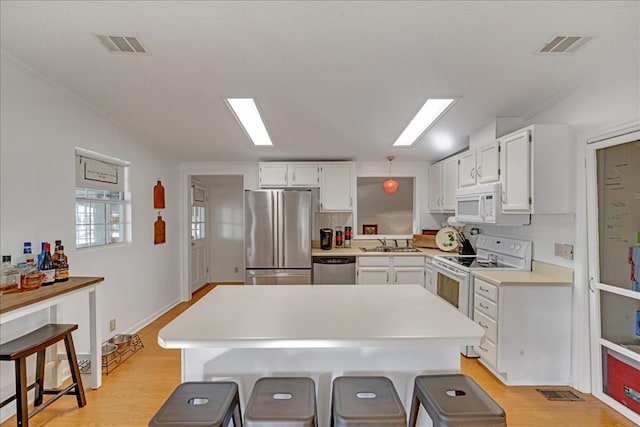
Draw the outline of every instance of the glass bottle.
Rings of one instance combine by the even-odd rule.
[[[46,242],[45,247],[45,253],[43,257],[42,263],[40,267],[40,270],[42,274],[42,286],[51,285],[55,283],[55,267],[50,251],[50,244]]]
[[[344,239],[342,227],[336,227],[336,231],[335,242],[336,247],[342,247],[343,245]]]
[[[61,282],[68,281],[69,277],[69,272],[68,259],[64,252],[64,246],[59,244],[57,254],[57,261],[53,264],[55,264],[55,282]]]
[[[19,290],[20,286],[20,270],[11,264],[11,255],[2,255],[2,263],[0,267],[0,293],[14,292]]]
[[[52,254],[52,257],[54,264],[58,261],[58,254],[59,248],[62,244],[62,241],[60,240],[55,240],[54,243],[54,250]]]
[[[38,254],[37,259],[37,266],[39,270],[40,268],[42,263],[43,257],[44,259],[45,250],[47,242],[41,242],[41,252]]]
[[[22,259],[18,266],[21,272],[20,281],[20,288],[23,290],[27,290],[39,288],[41,286],[42,274],[37,268],[34,256],[31,252],[31,242],[24,242],[23,255]]]

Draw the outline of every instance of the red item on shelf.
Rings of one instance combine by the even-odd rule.
[[[615,355],[608,353],[607,356],[607,379],[606,377],[607,394],[634,411],[640,414],[640,369],[625,362]]]

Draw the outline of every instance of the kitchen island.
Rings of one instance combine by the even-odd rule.
[[[293,285],[289,286],[218,286],[161,330],[157,340],[162,347],[182,349],[182,381],[230,379],[238,382],[243,409],[255,381],[263,376],[303,375],[312,377],[316,383],[320,426],[329,426],[330,394],[332,378],[342,375],[385,375],[393,381],[408,411],[410,403],[414,377],[419,374],[460,372],[460,345],[479,345],[484,330],[443,300],[417,285],[382,286],[378,285]]]

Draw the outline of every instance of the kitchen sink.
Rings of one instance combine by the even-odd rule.
[[[383,246],[376,246],[378,247],[367,248],[361,247],[360,249],[364,252],[417,252],[421,252],[417,249],[412,247],[405,247]]]

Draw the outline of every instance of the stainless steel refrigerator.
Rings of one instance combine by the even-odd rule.
[[[311,191],[277,190],[259,190],[255,191],[245,190],[245,285],[299,284],[311,284],[311,268],[312,264],[311,249]]]

